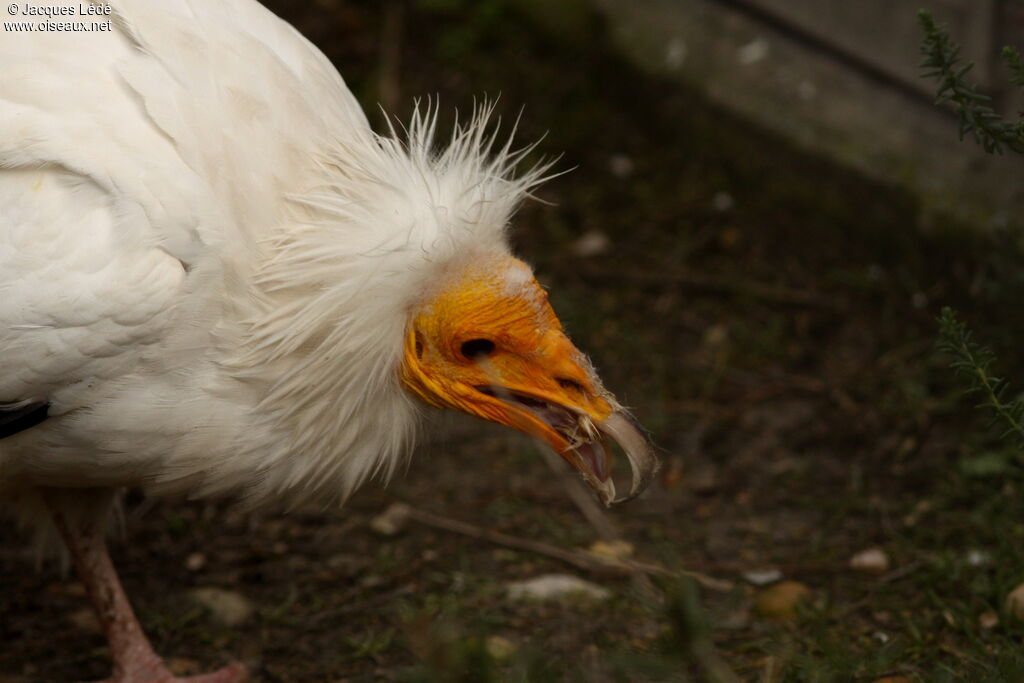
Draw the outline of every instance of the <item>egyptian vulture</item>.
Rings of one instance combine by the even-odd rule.
[[[524,154],[488,133],[486,107],[436,149],[434,112],[420,112],[402,134],[377,135],[330,61],[296,31],[252,0],[125,0],[111,3],[110,16],[80,16],[89,5],[59,2],[71,15],[16,17],[37,24],[31,31],[5,27],[0,39],[0,501],[37,534],[62,539],[107,635],[113,660],[113,682],[175,681],[142,633],[106,551],[105,528],[117,489],[138,486],[150,494],[237,498],[247,505],[344,498],[371,475],[388,476],[407,451],[423,404],[466,413],[537,436],[576,468],[606,503],[616,499],[603,437],[614,439],[631,461],[633,496],[644,486],[657,465],[647,438],[601,383],[587,359],[568,339],[529,267],[510,253],[506,233],[514,208],[544,176],[544,167],[514,173]],[[234,664],[195,681],[240,681],[246,671]],[[104,31],[55,30],[56,23],[110,21]]]

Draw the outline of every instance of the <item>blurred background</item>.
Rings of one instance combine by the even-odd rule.
[[[1024,580],[1024,474],[1020,448],[949,367],[954,357],[937,351],[939,310],[949,305],[997,355],[991,371],[1024,388],[1021,243],[1022,156],[989,154],[958,137],[956,117],[934,103],[935,83],[920,78],[918,0],[807,1],[803,0],[387,0],[268,3],[332,58],[380,130],[384,110],[407,121],[417,98],[436,98],[448,124],[484,96],[495,98],[505,126],[518,117],[522,143],[543,138],[536,155],[558,156],[563,171],[517,214],[512,238],[520,255],[535,266],[573,340],[590,353],[606,382],[655,436],[665,467],[644,497],[607,513],[595,509],[525,438],[482,423],[432,415],[430,438],[390,486],[368,485],[341,510],[246,516],[222,505],[129,500],[126,538],[113,552],[149,635],[183,673],[238,657],[263,681],[1008,681],[1024,679],[1024,606],[1012,597]],[[107,654],[77,585],[51,567],[32,573],[24,549],[0,530],[0,682],[94,679],[108,671]],[[997,55],[1024,35],[1024,4],[1015,0],[931,0],[931,9],[977,65],[970,75],[1010,117],[1022,104]]]

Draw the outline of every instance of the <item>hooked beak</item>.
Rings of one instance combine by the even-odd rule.
[[[647,434],[603,387],[589,360],[571,343],[547,300],[547,295],[524,263],[505,257],[477,260],[419,307],[407,332],[400,378],[407,389],[431,406],[455,410],[510,427],[539,438],[577,470],[606,506],[623,502],[642,493],[659,467]],[[612,471],[612,453],[608,446],[609,439],[623,451],[632,467],[632,481],[627,494],[617,497]]]
[[[584,480],[606,506],[616,505],[634,498],[644,491],[660,467],[648,434],[627,411],[618,407],[602,417],[604,410],[596,411],[598,416],[583,408],[496,386],[475,387],[481,394],[500,400],[503,405],[497,421],[541,439],[580,473]],[[609,437],[626,456],[631,466],[631,483],[629,492],[618,498],[614,480],[611,475],[613,457],[607,443]]]

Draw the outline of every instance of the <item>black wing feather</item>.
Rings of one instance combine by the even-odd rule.
[[[35,399],[37,400],[23,401],[12,404],[6,404],[0,403],[0,439],[7,437],[30,428],[44,421],[48,416],[49,402],[44,399]]]

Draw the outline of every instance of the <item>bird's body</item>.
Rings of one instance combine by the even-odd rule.
[[[0,433],[0,501],[35,527],[47,528],[52,517],[83,572],[68,521],[95,529],[117,487],[140,486],[153,493],[238,497],[249,503],[341,499],[373,473],[389,473],[408,449],[421,401],[485,417],[544,437],[608,496],[597,427],[619,440],[630,430],[584,358],[569,344],[527,267],[511,257],[504,233],[514,209],[542,172],[510,175],[520,156],[484,136],[485,114],[458,130],[446,150],[434,153],[432,114],[417,115],[404,140],[376,135],[333,65],[295,30],[250,0],[135,0],[113,4],[110,32],[0,32]],[[132,681],[131,666],[114,663],[116,675]],[[631,459],[648,457],[635,442],[626,446]]]
[[[389,249],[431,239],[404,215],[382,215],[372,224],[337,221],[332,214],[368,196],[322,198],[337,185],[358,186],[360,168],[330,167],[373,154],[383,173],[416,174],[408,156],[378,147],[364,116],[332,65],[288,26],[251,2],[132,2],[117,6],[113,33],[4,33],[0,45],[0,207],[0,403],[39,398],[51,402],[46,425],[0,441],[0,489],[23,488],[25,481],[45,485],[140,485],[172,492],[310,496],[315,488],[350,489],[375,468],[388,469],[401,452],[415,410],[407,396],[360,377],[401,361],[406,302],[392,296],[408,282],[367,281],[376,268],[405,269],[410,263],[386,258]],[[329,359],[348,371],[341,375],[309,367],[302,386],[282,386],[281,375],[302,363],[315,327],[344,325],[343,355]],[[343,412],[346,404],[371,408],[377,419],[294,422],[288,414],[300,402],[317,411]],[[337,232],[336,253],[302,253],[303,240],[326,223]],[[303,282],[281,282],[281,271],[299,261],[318,271]],[[316,457],[308,442],[349,453],[344,462]],[[296,288],[325,288],[315,310],[282,310],[308,306],[308,292]],[[417,199],[394,196],[391,206],[400,213]],[[353,445],[373,443],[373,453],[363,457]],[[330,433],[311,433],[318,425],[335,427]],[[399,329],[378,325],[387,316]],[[338,279],[346,266],[358,271]],[[316,279],[334,270],[329,282]],[[387,196],[390,188],[369,188]]]

